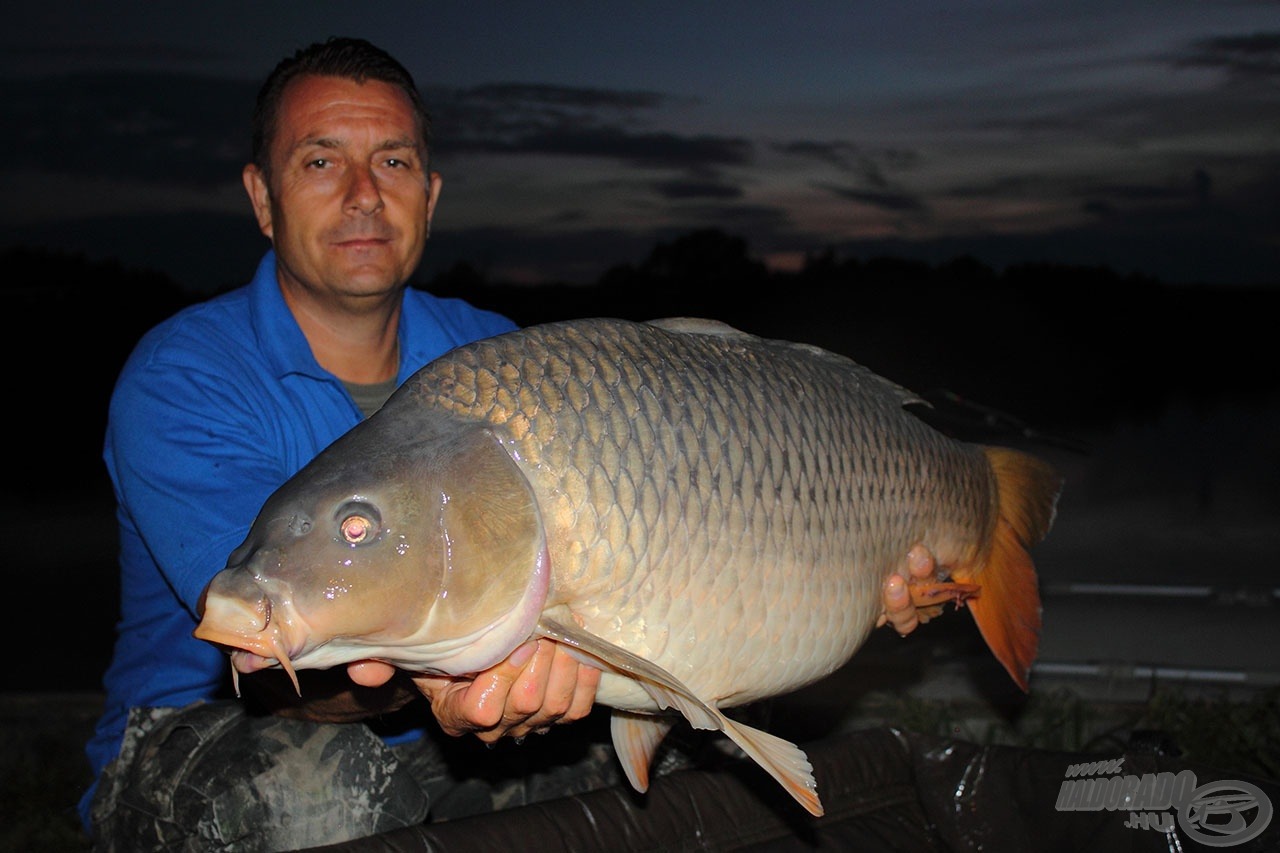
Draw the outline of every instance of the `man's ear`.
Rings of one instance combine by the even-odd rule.
[[[428,198],[426,228],[426,233],[429,238],[431,225],[442,185],[442,177],[439,172],[431,171],[427,177],[427,188]]]
[[[266,178],[256,164],[250,163],[245,166],[242,172],[242,178],[246,191],[249,196],[260,230],[270,240],[273,236],[273,226],[270,193]]]

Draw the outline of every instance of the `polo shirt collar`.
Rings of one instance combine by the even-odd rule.
[[[276,257],[273,249],[269,249],[263,256],[249,285],[252,324],[260,349],[278,377],[295,374],[328,381],[337,381],[333,375],[318,364],[305,337],[285,301],[276,276]],[[401,354],[398,381],[402,382],[424,365],[439,355],[439,342],[428,335],[411,335],[411,329],[428,329],[438,327],[441,321],[432,311],[437,302],[430,294],[422,293],[422,298],[409,299],[407,286],[401,297],[401,312],[398,333]]]
[[[285,301],[276,277],[276,258],[274,250],[269,249],[263,256],[248,286],[251,321],[258,346],[277,377],[298,374],[318,379],[334,378],[318,364],[311,351],[310,346]]]

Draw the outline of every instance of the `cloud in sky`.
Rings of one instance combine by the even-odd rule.
[[[1280,78],[1280,32],[1254,32],[1246,35],[1209,37],[1194,40],[1181,55],[1173,57],[1174,63],[1181,67],[1198,67],[1224,70],[1238,80],[1258,80],[1274,85]]]
[[[28,203],[6,205],[0,224],[14,239],[98,245],[124,221],[187,216],[249,218],[238,177],[247,153],[248,115],[260,78],[280,56],[334,31],[364,35],[399,55],[422,84],[436,123],[435,165],[445,174],[445,191],[427,266],[471,258],[497,277],[591,280],[613,264],[640,260],[655,240],[706,226],[735,231],[762,257],[785,259],[830,247],[849,252],[895,251],[930,259],[955,250],[997,265],[1026,259],[1111,265],[1172,280],[1271,281],[1280,267],[1280,163],[1280,32],[1277,2],[945,3],[916,1],[870,11],[817,1],[780,15],[775,4],[745,3],[733,14],[672,4],[642,12],[626,4],[595,3],[590,10],[496,7],[460,9],[386,2],[375,16],[335,3],[225,4],[200,17],[147,3],[113,4],[111,16],[88,4],[80,15],[26,8],[0,50],[0,75],[7,90],[0,116],[18,143],[0,165],[0,189]],[[239,282],[248,272],[219,270]]]

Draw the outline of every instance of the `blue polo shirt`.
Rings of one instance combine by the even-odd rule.
[[[96,780],[78,806],[85,825],[98,774],[119,752],[130,707],[179,707],[214,696],[230,679],[227,654],[194,636],[197,604],[202,589],[246,536],[254,517],[271,493],[340,435],[356,425],[363,416],[341,382],[316,362],[308,343],[286,305],[276,279],[274,252],[268,251],[248,285],[183,310],[144,334],[120,373],[110,403],[103,456],[116,494],[121,576],[121,613],[112,660],[104,678],[105,710],[86,749]],[[420,290],[405,289],[399,326],[400,384],[422,366],[457,345],[515,329],[511,320],[455,299],[442,299]]]

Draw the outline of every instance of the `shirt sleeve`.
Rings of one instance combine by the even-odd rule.
[[[160,573],[194,617],[203,587],[225,564],[228,554],[242,542],[259,508],[290,472],[262,405],[254,406],[252,389],[229,373],[150,363],[123,374],[111,401],[105,456],[114,481],[123,524],[132,524]]]

